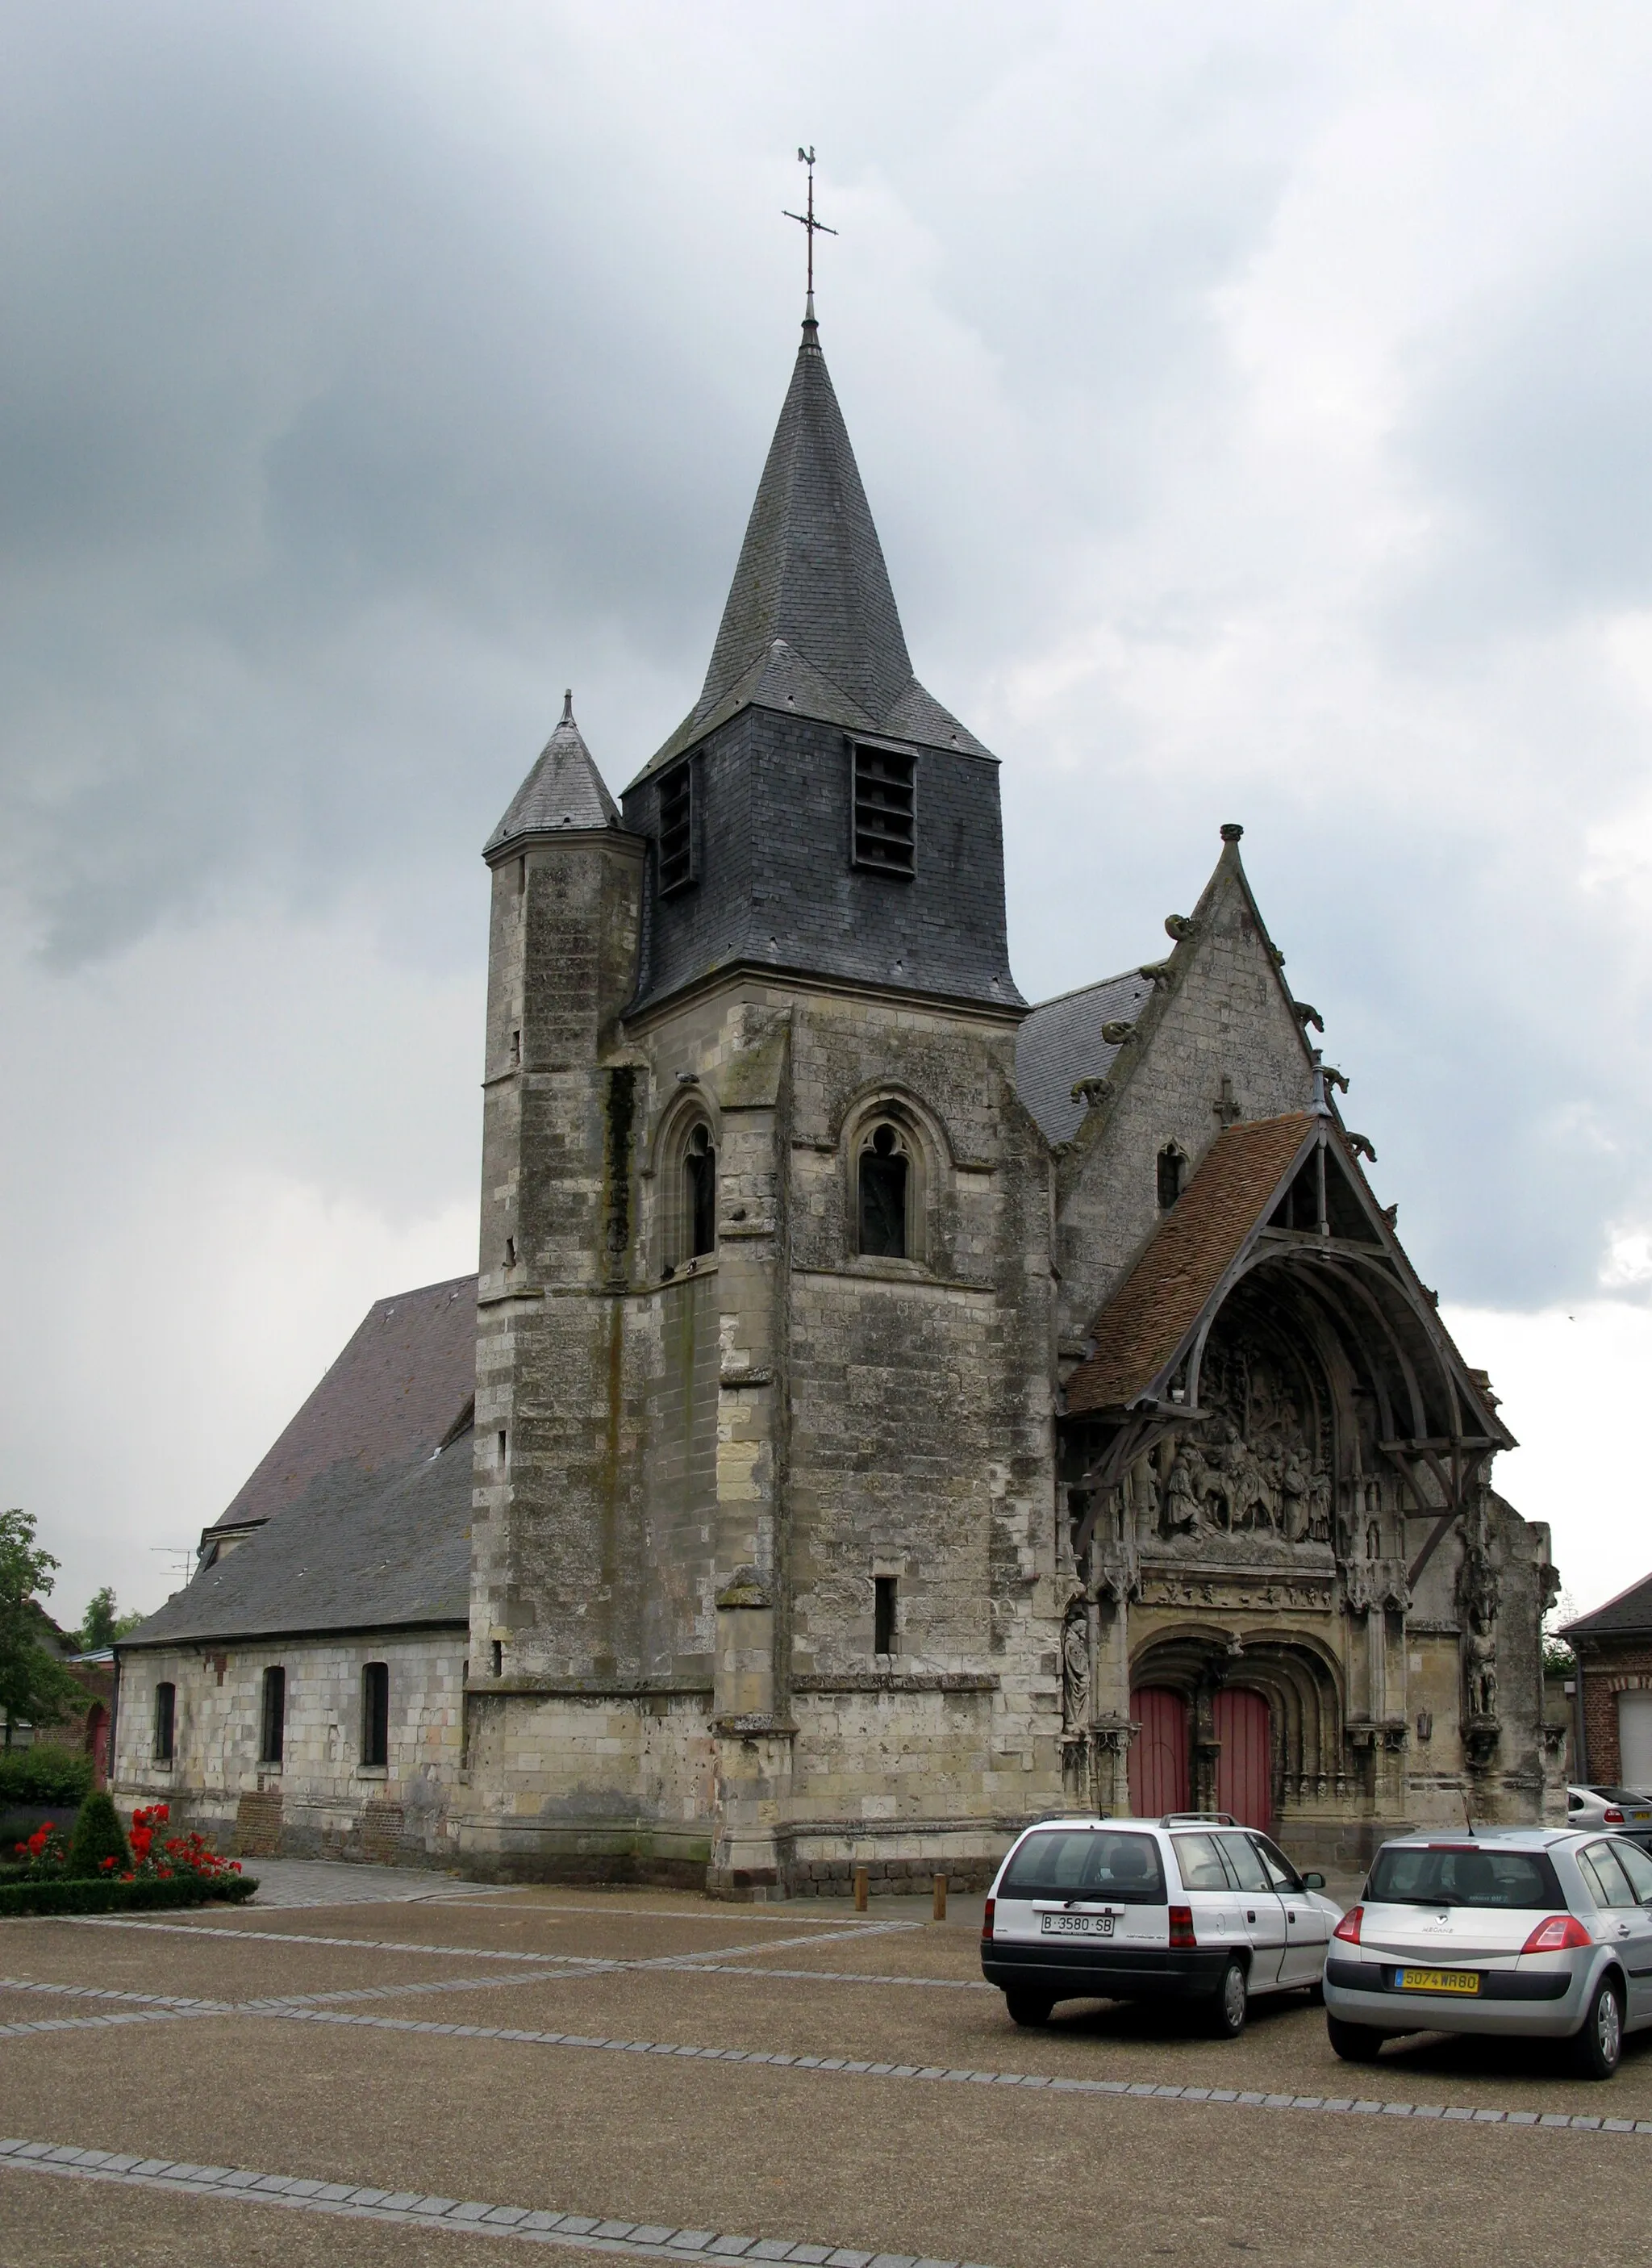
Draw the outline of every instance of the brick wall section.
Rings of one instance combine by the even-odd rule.
[[[1601,1638],[1578,1641],[1589,1780],[1593,1784],[1621,1785],[1622,1764],[1619,1747],[1618,1695],[1622,1690],[1652,1686],[1652,1638],[1642,1636],[1620,1639]]]

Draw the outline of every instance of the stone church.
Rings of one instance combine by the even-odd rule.
[[[1565,1733],[1544,1721],[1539,1620],[1556,1585],[1546,1528],[1523,1521],[1491,1486],[1507,1431],[1485,1375],[1465,1366],[1364,1174],[1370,1145],[1344,1126],[1315,1008],[1294,998],[1227,824],[1204,888],[1127,971],[1029,1009],[1009,965],[997,760],[920,684],[811,313],[698,700],[615,804],[569,705],[485,851],[492,879],[479,1275],[381,1301],[215,1528],[189,1584],[121,1646],[116,1783],[128,1800],[156,1797],[245,1850],[421,1857],[485,1875],[680,1880],[733,1896],[844,1889],[851,1871],[982,1881],[1014,1833],[1039,1815],[1217,1807],[1271,1828],[1303,1861],[1355,1862],[1401,1822],[1537,1819],[1557,1800]]]

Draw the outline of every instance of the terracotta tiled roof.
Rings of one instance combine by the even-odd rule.
[[[1157,1376],[1200,1316],[1247,1237],[1259,1225],[1278,1185],[1318,1122],[1311,1113],[1294,1114],[1234,1125],[1219,1135],[1173,1209],[1167,1214],[1129,1274],[1092,1325],[1096,1351],[1067,1381],[1068,1414],[1128,1405]]]

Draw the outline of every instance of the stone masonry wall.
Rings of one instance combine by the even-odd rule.
[[[1311,1064],[1286,989],[1233,862],[1224,858],[1198,909],[1193,932],[1177,949],[1186,966],[1147,1040],[1128,1043],[1112,1069],[1112,1092],[1083,1127],[1061,1167],[1058,1196],[1057,1259],[1061,1273],[1062,1337],[1082,1336],[1159,1222],[1156,1160],[1164,1146],[1178,1145],[1193,1172],[1222,1127],[1216,1110],[1225,1075],[1241,1114],[1251,1121],[1305,1108],[1311,1099]]]
[[[122,1655],[112,1788],[123,1809],[159,1800],[168,1803],[176,1824],[200,1827],[222,1851],[233,1848],[244,1805],[274,1817],[281,1854],[429,1862],[452,1861],[449,1802],[460,1770],[463,1728],[464,1632],[297,1640],[212,1651],[147,1649]],[[378,1770],[361,1765],[363,1665],[383,1661],[389,1670],[389,1763]],[[260,1763],[264,1670],[270,1666],[286,1669],[285,1752],[278,1767]],[[155,1688],[165,1679],[176,1685],[173,1760],[169,1767],[154,1760]]]

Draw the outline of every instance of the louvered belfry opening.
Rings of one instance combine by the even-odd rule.
[[[663,781],[660,792],[659,886],[664,894],[682,887],[694,879],[693,802],[693,766],[683,762]]]
[[[915,872],[914,759],[912,755],[858,743],[855,744],[854,856],[855,864],[899,876],[911,877]]]

